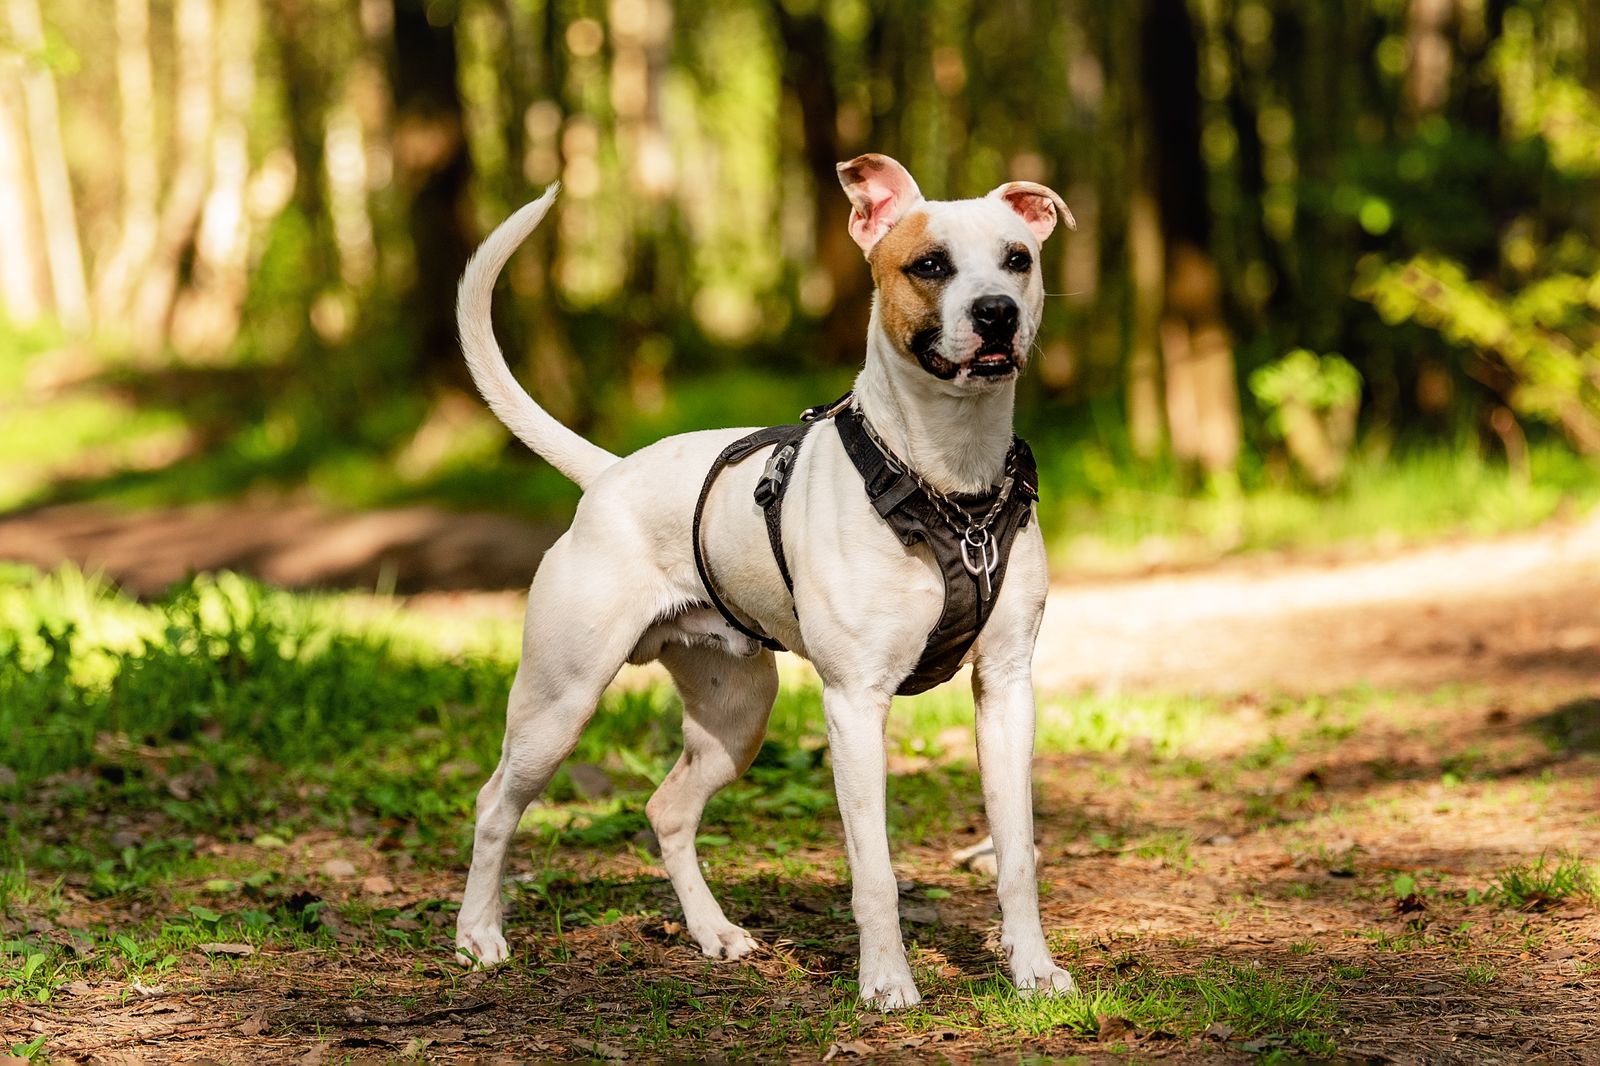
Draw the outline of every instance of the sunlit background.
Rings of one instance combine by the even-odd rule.
[[[452,287],[472,246],[508,212],[559,178],[565,187],[553,218],[513,263],[498,312],[513,365],[543,405],[611,449],[629,449],[683,428],[778,422],[843,390],[861,357],[870,291],[832,165],[868,149],[896,155],[933,198],[979,195],[1008,178],[1044,181],[1064,194],[1080,224],[1046,246],[1046,317],[1020,420],[1043,458],[1046,525],[1061,568],[1111,571],[1201,560],[1244,549],[1400,540],[1526,525],[1600,498],[1600,353],[1596,347],[1600,284],[1600,17],[1592,0],[1152,0],[1145,3],[838,0],[103,0],[8,0],[0,43],[0,508],[94,502],[113,512],[243,498],[340,511],[416,504],[562,523],[576,492],[513,442],[471,393],[453,337]]]

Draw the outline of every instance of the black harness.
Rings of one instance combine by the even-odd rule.
[[[719,454],[705,477],[694,512],[692,532],[695,566],[711,603],[733,628],[772,650],[783,650],[782,644],[738,619],[718,593],[705,559],[700,530],[704,508],[714,483],[723,469],[769,447],[773,449],[753,495],[763,510],[768,537],[779,572],[792,595],[794,587],[783,546],[781,528],[782,505],[801,444],[813,426],[831,417],[845,450],[862,479],[870,503],[907,547],[921,540],[931,548],[942,575],[945,603],[916,667],[897,690],[902,696],[921,692],[951,678],[990,616],[1006,571],[1010,550],[1018,531],[1026,527],[1038,496],[1036,463],[1026,442],[1014,436],[1000,485],[982,494],[944,494],[929,486],[882,442],[855,404],[851,393],[836,402],[806,410],[800,423],[764,428],[737,440]]]

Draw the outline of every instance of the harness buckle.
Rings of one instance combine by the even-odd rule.
[[[765,510],[773,504],[781,493],[783,485],[792,469],[797,450],[796,445],[790,444],[776,450],[767,460],[761,477],[757,482],[754,492],[755,501]]]

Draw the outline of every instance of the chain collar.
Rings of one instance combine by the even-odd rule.
[[[862,409],[858,399],[852,399],[851,406],[861,418],[862,425],[869,439],[882,454],[891,468],[910,477],[932,504],[935,512],[956,532],[975,547],[988,539],[988,532],[1010,498],[1015,482],[1008,455],[1005,476],[996,488],[993,501],[981,518],[976,519],[948,495],[935,488],[908,464],[901,460],[880,436]]]

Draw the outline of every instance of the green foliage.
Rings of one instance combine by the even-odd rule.
[[[1512,377],[1505,389],[1507,402],[1519,413],[1560,426],[1576,446],[1587,452],[1600,452],[1600,272],[1588,277],[1563,272],[1534,281],[1508,297],[1497,296],[1485,285],[1470,279],[1461,264],[1425,255],[1381,269],[1361,282],[1356,290],[1390,323],[1413,321],[1440,331],[1447,339],[1472,353],[1496,356]]]
[[[1337,352],[1322,356],[1303,348],[1293,350],[1280,359],[1256,369],[1249,377],[1249,387],[1259,403],[1271,413],[1268,425],[1281,436],[1285,433],[1281,411],[1286,405],[1297,404],[1319,413],[1353,405],[1359,401],[1362,380],[1359,372]]]
[[[1361,391],[1361,374],[1339,354],[1320,356],[1304,348],[1292,351],[1279,360],[1261,367],[1252,373],[1248,383],[1259,404],[1268,412],[1268,428],[1286,442],[1290,453],[1317,485],[1328,489],[1342,477],[1349,449],[1354,441]]]
[[[1554,907],[1567,900],[1600,900],[1600,881],[1591,867],[1581,856],[1559,851],[1555,856],[1543,855],[1534,862],[1514,865],[1501,871],[1496,877],[1490,891],[1495,899],[1507,906],[1521,910],[1540,911]]]
[[[1399,443],[1385,448],[1380,440],[1354,450],[1345,463],[1339,484],[1324,494],[1309,494],[1291,472],[1254,459],[1244,464],[1240,493],[1194,492],[1176,470],[1165,466],[1141,468],[1109,445],[1032,436],[1041,467],[1041,516],[1053,559],[1078,571],[1124,571],[1132,564],[1199,564],[1229,553],[1377,541],[1390,544],[1420,540],[1450,530],[1483,534],[1512,530],[1545,520],[1567,505],[1585,509],[1600,497],[1594,464],[1555,441],[1529,440],[1528,477],[1522,478],[1464,433],[1443,440]]]
[[[1577,72],[1571,69],[1569,55],[1552,41],[1565,28],[1558,24],[1565,12],[1557,13],[1557,33],[1540,38],[1534,11],[1515,5],[1508,10],[1490,63],[1498,83],[1508,127],[1518,137],[1543,141],[1553,165],[1563,172],[1584,177],[1600,173],[1600,99],[1582,83]],[[1591,24],[1585,32],[1595,32]]]

